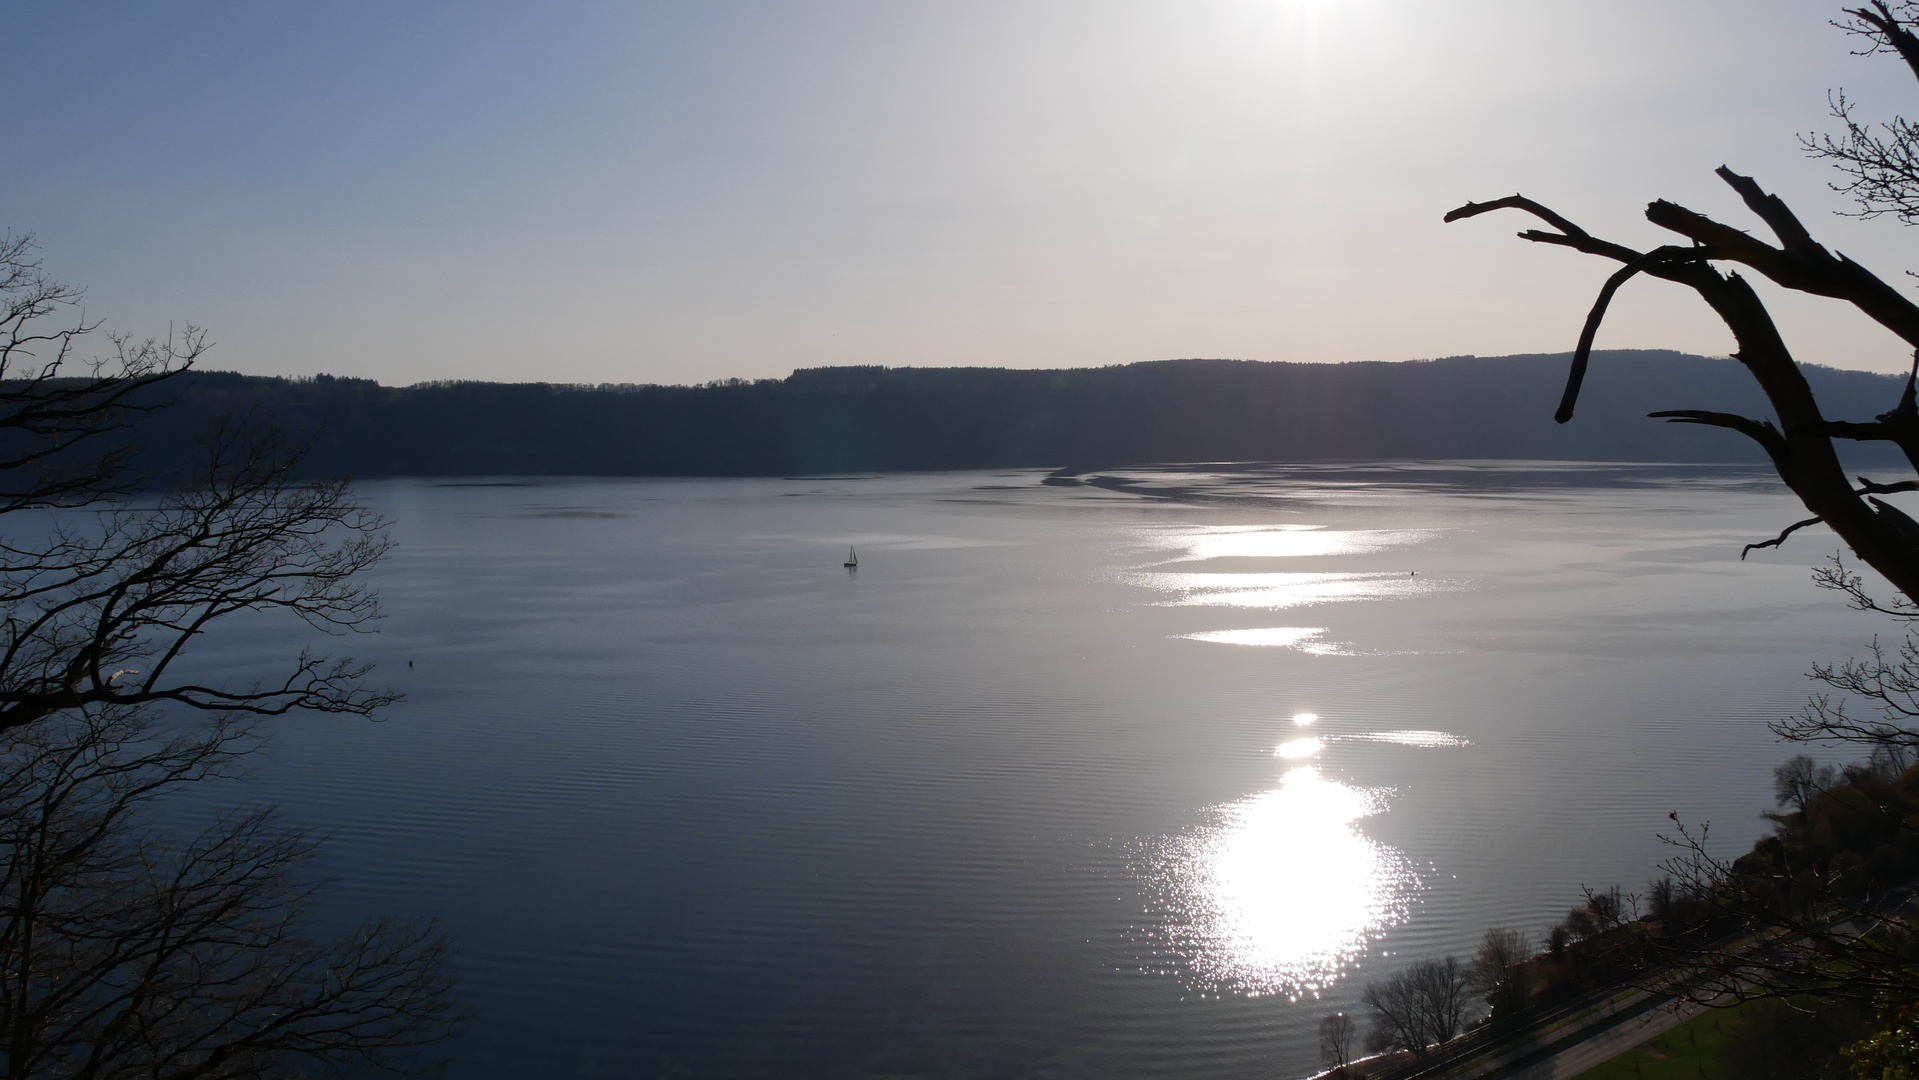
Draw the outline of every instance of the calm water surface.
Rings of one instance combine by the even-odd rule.
[[[471,1001],[486,1012],[455,1051],[459,1077],[812,1076],[1272,1077],[1315,1071],[1317,1017],[1354,1006],[1363,983],[1411,959],[1466,952],[1492,924],[1542,931],[1590,885],[1640,887],[1663,854],[1656,834],[1673,810],[1742,846],[1762,830],[1771,767],[1785,755],[1763,726],[1804,699],[1808,661],[1848,655],[1883,627],[1811,588],[1806,568],[1836,546],[1820,531],[1741,563],[1739,548],[1804,515],[1766,476],[1724,468],[1402,465],[1217,472],[1135,471],[1094,484],[1046,485],[1038,472],[723,481],[383,482],[361,489],[392,520],[399,553],[376,574],[391,615],[379,637],[351,643],[408,697],[381,722],[290,720],[258,782],[296,818],[329,830],[330,912],[438,913],[459,941]],[[230,655],[283,658],[289,640],[255,633],[224,643]]]

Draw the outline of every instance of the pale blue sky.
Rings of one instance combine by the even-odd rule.
[[[827,364],[1082,366],[1182,356],[1334,361],[1568,349],[1607,265],[1513,240],[1518,218],[1440,225],[1450,206],[1521,190],[1628,244],[1659,242],[1638,211],[1655,196],[1749,225],[1710,169],[1728,163],[1786,196],[1827,240],[1889,276],[1914,266],[1916,232],[1832,218],[1827,166],[1801,158],[1794,134],[1824,128],[1825,90],[1842,85],[1877,116],[1919,99],[1897,61],[1853,59],[1826,3],[1701,0],[790,0],[668,4],[21,4],[10,7],[0,224],[38,233],[51,269],[89,287],[88,308],[116,329],[150,333],[178,320],[208,325],[219,343],[207,366],[261,373],[362,375],[397,384],[437,378],[687,382]],[[1678,290],[1646,281],[1623,294],[1599,344],[1725,351],[1726,333]],[[1890,371],[1908,362],[1898,342],[1828,302],[1794,299],[1779,314],[1805,358]]]

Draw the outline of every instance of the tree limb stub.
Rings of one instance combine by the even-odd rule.
[[[1700,260],[1702,254],[1701,249],[1670,246],[1662,246],[1633,259],[1609,278],[1602,288],[1588,316],[1577,345],[1560,404],[1553,417],[1557,423],[1564,424],[1572,419],[1596,334],[1612,299],[1620,287],[1636,275],[1662,263]]]
[[[1919,545],[1919,522],[1891,505],[1874,496],[1868,496],[1867,500],[1878,512],[1880,516],[1889,522],[1894,531],[1909,542]]]
[[[1473,217],[1499,209],[1522,209],[1545,221],[1569,236],[1584,238],[1590,235],[1584,230],[1550,209],[1520,194],[1505,197],[1482,204],[1470,202],[1447,213],[1443,220],[1447,223]]]
[[[1779,547],[1793,533],[1803,528],[1822,523],[1823,519],[1816,516],[1795,523],[1787,527],[1776,537],[1770,540],[1745,545],[1740,554],[1740,558],[1743,562],[1752,550]]]
[[[1863,476],[1856,477],[1860,485],[1856,493],[1861,495],[1872,494],[1884,494],[1919,491],[1919,481],[1904,481],[1888,485],[1879,484]]]
[[[1754,440],[1766,451],[1778,468],[1789,460],[1790,450],[1787,440],[1772,423],[1734,414],[1704,410],[1665,410],[1647,414],[1651,418],[1664,419],[1669,423],[1686,423],[1718,427],[1736,431]]]
[[[1825,248],[1814,240],[1809,232],[1781,198],[1762,190],[1752,177],[1735,173],[1723,164],[1714,173],[1738,193],[1749,209],[1762,219],[1779,239],[1785,251],[1796,256],[1815,258],[1832,258]]]

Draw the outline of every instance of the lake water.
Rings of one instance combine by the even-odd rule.
[[[1273,1077],[1315,1072],[1317,1018],[1355,1005],[1364,982],[1413,959],[1468,952],[1489,925],[1542,931],[1593,885],[1638,888],[1654,871],[1669,810],[1742,848],[1763,830],[1772,766],[1787,755],[1763,725],[1804,701],[1808,662],[1852,654],[1885,627],[1810,586],[1807,569],[1837,546],[1822,529],[1741,562],[1739,548],[1805,515],[1774,480],[1740,469],[1447,463],[1202,472],[1140,470],[1069,487],[1031,471],[819,479],[365,484],[401,546],[376,576],[390,614],[379,637],[350,643],[408,698],[383,721],[289,719],[258,782],[297,819],[329,830],[330,913],[438,914],[458,939],[469,999],[485,1013],[454,1051],[458,1077],[839,1076]],[[290,639],[251,633],[219,653],[241,664],[283,659]]]

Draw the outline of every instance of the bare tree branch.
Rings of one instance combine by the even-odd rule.
[[[369,1068],[408,1072],[423,1063],[413,1051],[445,1036],[456,1013],[446,943],[430,924],[373,920],[328,943],[312,939],[305,926],[311,887],[298,873],[314,842],[264,810],[226,814],[183,843],[146,819],[150,803],[182,785],[231,774],[257,743],[250,719],[298,710],[366,715],[397,698],[366,683],[367,665],[304,652],[273,678],[222,677],[191,655],[210,632],[247,613],[289,617],[326,636],[365,630],[381,615],[377,595],[358,579],[391,549],[382,519],[355,501],[345,480],[299,483],[289,478],[301,455],[268,424],[233,420],[206,436],[202,472],[176,491],[141,492],[143,478],[128,473],[130,421],[169,402],[160,385],[191,365],[208,345],[202,331],[142,341],[111,335],[112,354],[74,371],[73,351],[99,324],[56,321],[80,296],[42,271],[29,236],[0,237],[0,1068],[7,1076],[203,1080],[358,1074]],[[145,709],[160,704],[198,710],[207,726],[192,734],[168,734]]]
[[[330,1074],[370,1068],[411,1072],[426,1064],[415,1051],[445,1037],[460,1017],[446,945],[429,924],[371,920],[330,942],[313,940],[305,929],[312,888],[299,873],[315,844],[305,834],[279,826],[270,810],[222,815],[182,846],[149,820],[152,804],[187,785],[235,772],[259,743],[250,725],[233,717],[216,718],[200,731],[168,735],[138,710],[89,708],[15,732],[0,750],[0,1056],[8,1077],[125,1077],[182,1080]]]
[[[1915,491],[1919,491],[1919,481],[1903,481],[1889,485],[1882,485],[1861,476],[1854,478],[1861,484],[1856,493],[1861,494],[1891,494]]]
[[[1737,262],[1751,267],[1785,288],[1845,300],[1913,346],[1919,347],[1919,307],[1890,285],[1844,255],[1834,255],[1815,242],[1781,200],[1762,191],[1753,180],[1722,166],[1716,172],[1775,233],[1784,245],[1779,249],[1678,205],[1661,200],[1648,205],[1645,215],[1650,222],[1684,235],[1705,249],[1709,259]]]
[[[1655,989],[1705,1003],[1804,993],[1874,1002],[1919,1000],[1919,939],[1911,883],[1919,825],[1919,626],[1919,521],[1879,496],[1919,490],[1919,480],[1883,483],[1844,474],[1833,439],[1891,441],[1919,469],[1919,303],[1853,260],[1822,246],[1784,200],[1723,165],[1716,173],[1772,235],[1769,241],[1667,200],[1650,203],[1644,217],[1690,243],[1641,252],[1594,236],[1541,204],[1519,196],[1460,207],[1445,216],[1450,222],[1505,208],[1523,211],[1551,227],[1520,232],[1524,240],[1570,249],[1624,264],[1610,276],[1586,320],[1556,419],[1570,419],[1597,329],[1620,285],[1640,272],[1691,288],[1734,334],[1736,358],[1766,394],[1773,420],[1700,410],[1657,411],[1653,417],[1734,430],[1758,442],[1811,516],[1742,551],[1779,546],[1797,530],[1822,522],[1898,591],[1882,604],[1840,554],[1814,573],[1815,584],[1844,594],[1852,607],[1909,621],[1896,654],[1874,641],[1870,657],[1814,666],[1811,675],[1831,690],[1772,728],[1784,740],[1868,747],[1869,760],[1837,771],[1802,757],[1783,766],[1777,833],[1735,860],[1710,849],[1708,828],[1690,829],[1674,815],[1673,856],[1651,894],[1658,932],[1620,935],[1645,942],[1659,963]],[[1744,266],[1789,290],[1842,300],[1913,347],[1914,367],[1896,404],[1870,421],[1830,420],[1823,416],[1799,365],[1750,284],[1721,264]],[[1863,217],[1892,214],[1905,224],[1919,224],[1919,126],[1900,118],[1874,128],[1860,121],[1843,92],[1830,99],[1843,133],[1801,142],[1808,152],[1836,163]],[[1864,43],[1862,54],[1895,53],[1919,77],[1919,1],[1869,0],[1837,24]],[[1589,895],[1582,926],[1591,922],[1601,896]],[[1568,923],[1555,931],[1556,946],[1572,934]]]
[[[1608,278],[1590,312],[1580,335],[1561,402],[1554,416],[1555,422],[1563,424],[1571,420],[1598,328],[1613,297],[1619,288],[1634,276],[1662,264],[1700,260],[1702,253],[1697,249],[1664,246],[1636,257]]]
[[[164,701],[200,708],[278,714],[296,710],[368,714],[396,697],[366,684],[367,666],[303,652],[285,674],[265,682],[209,682],[175,676],[184,656],[219,621],[244,612],[288,614],[329,635],[366,629],[380,616],[377,597],[356,578],[391,549],[380,518],[355,503],[345,482],[296,483],[288,478],[301,455],[270,425],[241,419],[208,433],[199,481],[169,495],[131,497],[142,478],[125,473],[129,445],[111,437],[143,412],[169,404],[157,385],[186,369],[208,345],[203,332],[141,342],[114,336],[115,353],[79,378],[61,374],[76,343],[98,324],[44,324],[76,301],[78,291],[51,280],[40,266],[30,237],[10,235],[0,241],[0,526],[0,730],[28,724],[62,710],[96,704],[134,705]],[[93,507],[88,518],[58,511]]]
[[[56,281],[44,271],[31,234],[0,235],[0,512],[32,506],[85,504],[105,494],[128,491],[131,479],[124,474],[132,447],[114,439],[137,416],[167,403],[154,389],[184,371],[210,346],[204,331],[188,325],[182,334],[140,340],[124,335],[107,335],[113,355],[79,364],[85,373],[75,374],[74,350],[100,327],[80,313],[70,322],[48,327],[45,322],[77,306],[82,291]]]
[[[1522,209],[1548,223],[1569,225],[1556,235],[1531,229],[1524,238],[1617,259],[1629,269],[1690,286],[1724,322],[1740,345],[1733,355],[1755,377],[1779,421],[1777,427],[1721,412],[1676,411],[1657,414],[1676,421],[1724,427],[1758,439],[1792,492],[1866,561],[1909,597],[1919,597],[1919,543],[1895,516],[1861,498],[1845,475],[1811,388],[1761,300],[1737,274],[1721,274],[1709,261],[1729,259],[1754,265],[1790,288],[1790,273],[1812,266],[1820,288],[1849,283],[1861,308],[1884,291],[1884,284],[1849,261],[1823,254],[1782,204],[1728,171],[1721,171],[1771,223],[1791,250],[1775,248],[1668,203],[1653,203],[1647,217],[1685,233],[1696,245],[1657,258],[1596,239],[1538,203],[1519,196],[1487,203],[1469,203],[1446,215],[1449,222],[1497,209]],[[1591,331],[1625,275],[1612,277],[1589,319],[1580,343],[1591,346]],[[1878,307],[1909,312],[1914,341],[1919,341],[1919,310],[1895,293]],[[1567,414],[1584,372],[1576,355],[1559,415]]]
[[[1822,519],[1818,517],[1812,517],[1795,523],[1787,527],[1776,537],[1770,540],[1745,545],[1740,554],[1742,562],[1752,550],[1781,546],[1791,534],[1803,528],[1822,523]]]
[[[1685,423],[1719,427],[1739,432],[1756,441],[1773,461],[1776,467],[1786,467],[1790,460],[1790,449],[1786,439],[1771,422],[1752,419],[1734,414],[1704,410],[1664,410],[1647,414],[1651,418],[1664,419],[1671,423]]]

